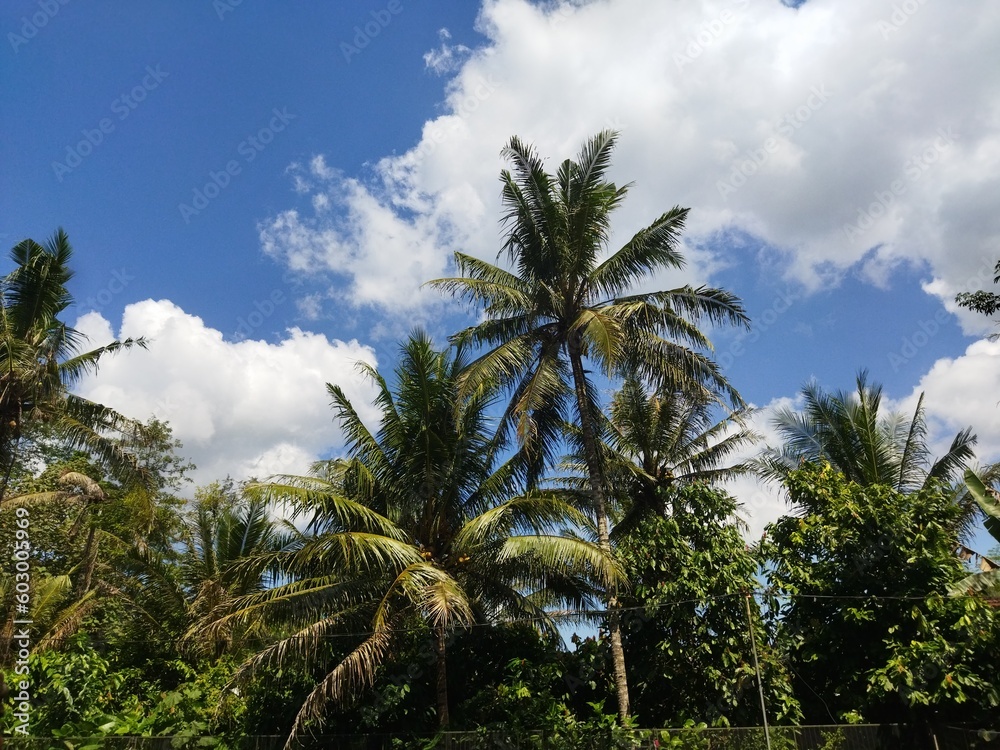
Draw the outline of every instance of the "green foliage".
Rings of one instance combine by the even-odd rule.
[[[560,650],[556,637],[540,635],[529,623],[476,629],[459,635],[451,649],[452,656],[451,677],[458,696],[469,696],[457,702],[456,715],[461,717],[455,728],[482,728],[488,731],[506,730],[515,735],[538,730],[556,731],[575,721],[575,713],[570,704],[574,685],[566,678],[575,670],[574,654]]]
[[[146,452],[134,454],[151,482],[162,489],[153,495],[140,488],[122,486],[85,452],[71,450],[54,434],[31,440],[41,461],[40,471],[12,476],[8,497],[0,511],[0,550],[8,560],[14,534],[15,508],[22,507],[29,514],[33,595],[34,643],[35,649],[60,648],[63,642],[86,623],[86,629],[116,650],[120,665],[131,664],[146,668],[155,661],[154,654],[173,659],[177,652],[165,649],[181,630],[169,630],[174,615],[164,607],[165,600],[138,602],[144,597],[149,579],[142,579],[128,553],[137,544],[148,554],[160,549],[172,557],[179,527],[178,500],[166,490],[176,485],[187,468],[175,452],[179,447],[166,424],[153,422],[151,431],[140,430],[131,436],[114,439],[123,446],[142,439]],[[11,589],[0,570],[0,601],[6,602]],[[0,641],[0,664],[9,661],[8,640]],[[7,629],[14,614],[14,607],[3,607]]]
[[[948,587],[965,575],[955,554],[954,519],[959,512],[949,493],[935,486],[907,494],[882,485],[863,486],[850,482],[828,465],[810,465],[790,475],[787,487],[798,512],[768,526],[765,550],[775,606],[791,667],[798,678],[796,688],[809,721],[841,720],[858,711],[867,721],[903,723],[941,718],[957,722],[988,715],[1000,700],[996,685],[998,620],[996,611],[975,597],[947,598]]]
[[[602,432],[602,456],[613,502],[612,514],[615,524],[612,536],[625,534],[650,513],[662,515],[665,511],[664,492],[676,485],[697,481],[716,482],[734,478],[750,472],[751,466],[744,462],[735,462],[734,455],[760,439],[745,423],[751,410],[742,409],[719,418],[715,411],[716,404],[702,397],[675,391],[649,391],[634,377],[628,377],[612,398]],[[584,463],[581,458],[574,463],[578,466]]]
[[[131,671],[114,668],[113,663],[84,638],[76,638],[61,651],[50,650],[33,654],[29,660],[32,689],[31,735],[66,738],[70,748],[76,744],[71,738],[92,738],[128,735],[149,737],[166,735],[174,738],[173,747],[215,746],[214,739],[208,746],[202,740],[239,720],[242,708],[227,698],[224,687],[231,673],[231,665],[202,665],[196,669],[178,661],[171,665],[180,675],[180,682],[170,689],[137,680]],[[12,717],[6,717],[5,732],[9,731]]]
[[[549,606],[575,607],[589,603],[595,581],[607,586],[618,577],[618,567],[592,543],[560,533],[563,524],[585,525],[585,517],[557,494],[535,491],[518,495],[520,458],[499,461],[505,437],[493,431],[489,414],[497,393],[484,385],[469,395],[460,390],[465,361],[462,351],[435,352],[427,336],[416,334],[405,344],[393,389],[373,367],[364,370],[378,388],[379,429],[369,429],[339,386],[328,389],[348,443],[349,459],[320,463],[310,477],[283,477],[248,488],[253,498],[285,502],[309,519],[308,532],[281,551],[250,558],[275,566],[282,578],[277,586],[236,597],[211,624],[212,629],[261,623],[277,629],[281,637],[247,660],[241,676],[288,664],[315,665],[316,643],[345,632],[363,633],[339,663],[325,673],[295,719],[294,734],[321,723],[327,706],[348,704],[369,688],[397,647],[396,635],[416,616],[433,631],[436,644],[435,667],[442,676],[435,686],[439,723],[447,727],[449,704],[445,676],[447,635],[463,625],[503,618],[535,618],[540,627],[554,628],[546,619]]]
[[[509,270],[457,254],[460,277],[435,283],[483,308],[485,320],[455,338],[488,349],[471,361],[463,345],[441,352],[419,333],[405,344],[393,385],[369,367],[381,419],[370,428],[340,387],[328,386],[347,443],[347,458],[319,463],[307,477],[282,477],[244,489],[227,480],[198,490],[190,505],[179,498],[191,467],[167,423],[135,421],[73,395],[70,387],[108,355],[145,343],[121,341],[86,353],[83,337],[60,320],[70,304],[70,245],[61,231],[45,247],[27,239],[13,249],[14,270],[2,278],[0,329],[0,557],[11,559],[15,507],[31,508],[32,731],[69,750],[98,750],[113,736],[170,737],[171,747],[228,747],[253,734],[300,735],[316,730],[422,735],[394,741],[397,748],[447,748],[456,738],[433,732],[440,725],[475,731],[482,745],[562,750],[650,747],[764,750],[762,729],[720,730],[760,722],[752,644],[756,644],[770,721],[909,722],[918,734],[928,723],[994,722],[1000,699],[1000,614],[969,591],[988,591],[989,577],[970,579],[954,554],[966,500],[944,486],[971,456],[972,430],[959,433],[944,459],[930,463],[921,401],[911,418],[880,412],[881,389],[859,376],[857,393],[830,394],[810,385],[804,413],[782,415],[785,450],[764,460],[765,468],[785,482],[797,512],[771,525],[759,551],[743,543],[735,499],[701,482],[741,472],[726,457],[753,437],[739,420],[715,421],[712,402],[741,399],[711,360],[699,322],[747,324],[739,299],[722,290],[701,288],[632,294],[650,274],[682,265],[678,242],[688,211],[675,207],[609,255],[610,218],[628,191],[604,179],[617,136],[603,132],[550,175],[534,151],[514,137],[504,152],[513,169],[502,174]],[[599,635],[562,649],[553,610],[591,608],[602,596],[614,612]],[[580,483],[568,490],[539,491],[540,481],[568,442],[574,448]],[[0,570],[0,666],[11,666],[14,578]],[[605,416],[588,366],[628,378]],[[272,520],[269,503],[286,499],[309,520],[305,532]],[[629,712],[618,634],[623,637],[634,709],[644,725],[685,725],[683,730],[640,730]],[[995,517],[996,501],[978,476],[967,474],[970,501]],[[997,312],[996,296],[981,291],[959,302],[988,315]],[[774,727],[772,750],[792,750],[802,729]],[[820,750],[841,750],[849,733],[839,727],[823,735]],[[771,588],[751,599],[763,576]],[[9,733],[14,717],[6,712],[0,728]]]
[[[770,645],[769,633],[762,623],[756,599],[750,599],[751,617],[747,612],[747,595],[757,587],[758,559],[743,540],[736,516],[737,502],[722,491],[698,482],[660,491],[667,515],[651,516],[618,542],[618,552],[632,585],[622,604],[630,609],[623,621],[624,642],[631,667],[630,682],[637,714],[645,726],[679,726],[689,719],[719,725],[748,726],[760,723],[760,709],[750,633],[755,634],[771,721],[794,722],[802,715],[791,692],[790,679]]]
[[[1000,309],[1000,295],[983,290],[972,292],[964,292],[957,294],[955,300],[958,305],[987,316],[994,316]],[[994,269],[995,271],[994,284],[1000,283],[1000,260]],[[992,334],[989,339],[995,340],[1000,334]]]
[[[827,392],[815,381],[801,389],[805,407],[799,412],[786,407],[777,411],[773,421],[783,440],[781,448],[768,448],[758,462],[758,469],[764,477],[783,481],[803,462],[828,462],[849,479],[864,485],[881,484],[902,492],[908,492],[939,482],[955,481],[973,455],[972,448],[978,440],[969,427],[956,435],[945,455],[931,462],[926,440],[927,433],[922,393],[911,418],[896,412],[886,413],[882,406],[883,386],[868,382],[867,372],[861,370],[856,381],[856,391]]]

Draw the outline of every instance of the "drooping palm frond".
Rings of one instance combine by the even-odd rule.
[[[337,705],[345,703],[364,688],[372,684],[377,667],[383,662],[389,650],[393,634],[393,627],[387,626],[373,632],[332,670],[311,692],[297,714],[285,750],[293,749],[297,737],[306,732],[310,724],[318,724],[322,721],[324,709],[330,704]]]
[[[49,575],[37,570],[32,577],[30,607],[27,613],[19,615],[12,599],[15,589],[15,576],[0,572],[0,605],[4,606],[6,613],[0,623],[0,666],[10,666],[14,660],[15,642],[12,637],[16,629],[24,625],[15,626],[15,620],[29,620],[32,624],[32,651],[38,652],[61,647],[68,638],[78,631],[84,619],[94,611],[100,602],[99,591],[90,589],[82,596],[74,596],[74,584],[70,575]]]

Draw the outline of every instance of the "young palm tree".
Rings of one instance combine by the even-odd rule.
[[[249,497],[238,494],[229,483],[215,483],[197,495],[193,512],[185,519],[180,556],[180,584],[183,588],[189,627],[182,642],[198,651],[206,652],[217,658],[232,646],[237,635],[232,628],[211,628],[211,624],[236,598],[260,591],[276,582],[272,571],[259,561],[268,554],[279,551],[292,543],[296,533],[281,529],[282,524],[270,517],[267,503],[258,497]],[[242,632],[244,637],[252,633]]]
[[[866,371],[860,371],[856,381],[856,391],[828,393],[813,381],[802,389],[805,405],[801,412],[786,407],[776,412],[773,422],[784,441],[781,449],[767,448],[758,463],[758,470],[767,478],[782,479],[802,462],[827,461],[847,478],[860,484],[882,484],[903,492],[916,491],[932,481],[954,482],[974,454],[972,449],[977,440],[970,427],[958,433],[944,456],[931,462],[927,444],[922,393],[911,418],[897,412],[880,413],[883,392],[880,384],[869,384]]]
[[[605,460],[610,486],[617,489],[618,517],[614,530],[615,534],[626,533],[650,513],[664,515],[664,490],[676,485],[698,481],[722,481],[749,473],[752,469],[746,462],[729,463],[734,453],[755,443],[760,437],[744,423],[751,411],[743,409],[718,419],[713,415],[711,403],[702,398],[678,392],[650,393],[636,378],[628,377],[611,401],[604,440]]]
[[[324,639],[345,631],[366,633],[350,653],[315,687],[296,718],[288,746],[312,722],[321,722],[325,704],[339,703],[372,681],[377,669],[391,649],[396,635],[415,617],[422,618],[435,636],[437,718],[442,729],[449,724],[447,681],[447,635],[454,627],[531,617],[542,627],[554,628],[548,609],[554,606],[584,607],[591,603],[592,580],[608,586],[618,577],[618,567],[595,545],[556,533],[560,524],[585,525],[586,518],[553,493],[516,494],[520,459],[497,460],[504,438],[491,430],[488,411],[495,401],[495,390],[484,384],[469,394],[458,393],[465,357],[435,351],[427,338],[417,333],[404,345],[394,390],[370,365],[361,367],[378,388],[376,402],[382,413],[378,431],[370,432],[340,387],[328,386],[337,417],[347,438],[349,458],[316,465],[312,477],[282,477],[256,487],[257,496],[286,504],[310,517],[309,534],[290,549],[260,559],[280,566],[288,582],[239,599],[217,625],[258,619],[280,625],[287,635],[243,664],[239,677],[290,659],[314,662]]]
[[[133,432],[142,427],[109,408],[70,393],[70,389],[84,374],[96,371],[102,356],[137,346],[146,346],[143,339],[119,341],[88,351],[81,351],[85,337],[58,318],[74,301],[66,287],[73,274],[69,267],[72,251],[66,234],[60,229],[44,247],[29,239],[17,244],[10,253],[16,268],[0,280],[0,472],[0,499],[2,503],[23,430],[31,422],[45,422],[52,428],[52,432],[72,447],[84,450],[97,458],[106,469],[122,481],[134,483],[144,479],[144,473],[135,458],[109,435]]]
[[[629,186],[619,187],[605,178],[618,134],[606,130],[588,141],[575,161],[565,160],[554,175],[547,174],[535,150],[513,137],[503,152],[514,168],[501,174],[506,250],[511,270],[457,252],[454,256],[460,276],[430,282],[440,288],[484,308],[486,320],[458,334],[455,340],[488,347],[489,351],[470,366],[468,383],[497,379],[511,385],[513,397],[506,418],[516,423],[519,440],[533,462],[529,478],[536,479],[545,463],[553,458],[563,422],[578,423],[600,546],[610,553],[606,476],[600,460],[598,425],[601,407],[587,368],[588,360],[609,376],[628,371],[667,390],[686,390],[712,398],[721,393],[740,406],[742,401],[711,359],[700,352],[711,345],[696,323],[748,325],[740,300],[724,290],[703,287],[641,293],[633,290],[658,272],[684,266],[677,245],[688,211],[675,207],[633,236],[624,246],[606,257],[612,212],[622,203]],[[629,715],[628,691],[615,596],[609,598],[609,629],[620,716]]]

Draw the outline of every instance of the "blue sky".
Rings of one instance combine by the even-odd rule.
[[[778,0],[700,0],[678,4],[617,0],[539,5],[522,0],[268,4],[260,0],[122,3],[49,0],[9,0],[0,9],[3,96],[0,189],[0,242],[45,238],[62,225],[75,245],[79,325],[97,341],[119,335],[148,335],[151,349],[113,360],[80,391],[139,417],[167,417],[199,467],[198,480],[304,469],[310,459],[339,450],[323,383],[342,382],[359,404],[371,394],[351,366],[358,358],[392,367],[398,340],[416,324],[440,338],[470,321],[469,311],[420,285],[448,272],[455,249],[492,259],[498,250],[500,148],[516,133],[553,162],[574,155],[584,139],[606,126],[622,132],[611,176],[634,185],[616,223],[619,241],[675,203],[692,208],[685,244],[689,267],[654,283],[722,285],[742,297],[755,325],[751,334],[713,331],[718,357],[746,399],[764,408],[787,402],[810,377],[830,388],[850,388],[858,368],[866,367],[899,407],[910,410],[923,389],[938,445],[969,423],[979,432],[982,460],[1000,459],[1000,345],[984,340],[991,324],[954,308],[955,292],[992,286],[992,266],[1000,255],[1000,80],[986,74],[1000,63],[1000,9],[988,0],[969,0],[958,12],[939,2],[783,3]],[[741,486],[755,530],[783,509],[778,498]]]

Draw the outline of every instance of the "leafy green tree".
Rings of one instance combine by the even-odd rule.
[[[674,207],[605,258],[611,230],[610,217],[626,196],[628,186],[619,187],[605,178],[618,134],[606,130],[588,141],[575,161],[565,159],[554,176],[547,173],[535,150],[513,137],[503,152],[514,168],[501,173],[506,252],[512,271],[459,252],[454,256],[459,276],[430,283],[483,309],[486,320],[456,335],[456,340],[489,348],[469,369],[465,379],[471,384],[498,380],[510,385],[513,396],[504,421],[514,422],[521,445],[534,460],[533,480],[554,456],[564,422],[578,424],[599,544],[610,554],[609,486],[599,453],[599,398],[587,369],[588,361],[610,377],[627,371],[667,389],[714,395],[719,391],[739,403],[739,398],[712,360],[700,352],[710,345],[696,323],[747,325],[747,319],[738,299],[722,289],[684,287],[655,293],[633,291],[659,272],[682,267],[684,260],[677,247],[688,210]],[[609,596],[609,625],[620,715],[624,719],[629,713],[628,687],[615,594]]]
[[[279,566],[286,583],[236,599],[231,613],[217,621],[216,627],[258,619],[281,630],[281,638],[243,664],[242,675],[295,663],[313,663],[325,640],[343,632],[364,634],[347,655],[325,674],[298,713],[289,742],[320,719],[327,703],[341,703],[371,684],[401,631],[417,616],[434,633],[436,714],[441,728],[449,725],[447,646],[449,632],[471,623],[532,617],[540,627],[554,628],[546,613],[549,606],[584,606],[590,602],[591,576],[608,586],[618,573],[609,556],[590,543],[558,534],[560,524],[584,525],[587,519],[553,493],[516,494],[520,458],[498,461],[503,439],[491,430],[489,412],[496,399],[496,390],[482,387],[462,397],[458,387],[466,362],[462,353],[435,352],[426,336],[416,334],[403,347],[394,390],[371,366],[360,366],[376,386],[381,419],[377,432],[371,432],[339,386],[327,386],[348,445],[349,458],[319,465],[312,477],[283,477],[250,489],[264,499],[285,503],[309,517],[309,534],[289,549],[261,559]]]
[[[476,628],[458,635],[452,648],[457,666],[455,680],[464,728],[509,732],[514,739],[532,731],[563,726],[574,718],[568,703],[570,687],[564,677],[570,654],[560,649],[560,638],[555,634],[538,632],[531,623],[514,623],[485,628]]]
[[[102,357],[137,346],[145,347],[144,339],[119,341],[88,351],[81,351],[86,337],[58,318],[72,303],[73,299],[66,286],[74,274],[68,266],[73,252],[66,235],[61,229],[43,246],[30,239],[18,243],[10,252],[15,268],[0,280],[0,457],[0,503],[16,462],[20,439],[29,425],[41,421],[68,446],[86,451],[97,458],[105,469],[124,481],[138,483],[146,478],[135,460],[113,437],[137,430],[137,423],[107,407],[82,398],[70,392],[71,387],[85,374],[96,371]]]
[[[785,480],[795,511],[766,528],[765,573],[776,598],[774,604],[807,722],[822,723],[849,720],[924,725],[937,721],[962,722],[987,717],[1000,702],[997,680],[998,613],[979,597],[948,598],[948,589],[966,574],[954,551],[957,544],[954,519],[960,512],[947,491],[933,484],[906,494],[891,486],[851,482],[830,465],[807,464]]]
[[[956,303],[960,306],[987,316],[994,316],[1000,309],[1000,295],[983,290],[959,293],[956,297]],[[994,270],[996,275],[993,280],[994,284],[1000,283],[1000,260]],[[1000,336],[999,332],[990,336],[990,340],[995,340]]]
[[[115,655],[99,648],[84,636],[78,634],[62,649],[33,653],[29,659],[32,687],[31,736],[50,739],[46,746],[96,748],[121,744],[122,736],[169,737],[173,748],[224,747],[217,735],[224,732],[235,734],[243,718],[233,696],[224,689],[232,670],[232,664],[201,665],[196,669],[180,661],[169,663],[167,671],[178,675],[172,684],[136,681],[134,672],[115,663]],[[0,734],[10,734],[13,717],[0,717]],[[79,738],[90,738],[90,743],[81,745]]]
[[[631,667],[630,679],[636,712],[645,726],[682,726],[688,721],[737,726],[759,726],[761,717],[751,633],[759,653],[770,722],[794,723],[802,717],[787,674],[772,644],[772,635],[762,619],[757,600],[750,595],[758,588],[758,556],[746,546],[736,514],[738,503],[726,493],[698,481],[661,488],[660,494],[665,513],[646,515],[634,530],[618,538],[618,554],[631,584],[623,603],[630,609],[624,627],[624,643]]]
[[[72,634],[83,631],[115,646],[120,664],[153,665],[163,654],[163,629],[172,619],[161,602],[155,602],[155,614],[136,605],[135,593],[146,594],[145,584],[127,557],[131,547],[173,551],[179,528],[174,515],[180,501],[169,492],[188,466],[174,453],[181,446],[169,437],[169,426],[161,423],[161,430],[139,430],[137,434],[114,438],[119,441],[143,439],[145,452],[128,450],[150,481],[146,489],[120,485],[84,452],[73,450],[43,430],[30,436],[28,443],[42,470],[35,475],[24,465],[9,485],[8,498],[0,510],[0,554],[9,559],[19,513],[24,513],[30,524],[33,644],[34,653],[63,648]],[[12,589],[0,581],[0,638],[14,630],[15,610],[10,599]],[[0,663],[6,661],[7,637],[0,645]]]
[[[76,631],[84,620],[99,604],[99,593],[93,585],[99,550],[99,506],[107,500],[103,487],[88,475],[65,468],[59,473],[58,490],[19,496],[8,500],[1,528],[14,532],[3,539],[3,548],[18,551],[18,557],[31,565],[31,571],[20,586],[27,584],[30,591],[30,613],[34,631],[33,648],[37,651],[60,647],[64,639]],[[50,553],[37,545],[32,533],[27,533],[23,541],[17,541],[19,534],[14,530],[20,521],[31,527],[30,517],[33,510],[50,504],[75,506],[78,511],[72,527],[65,535],[72,542],[78,535],[84,538],[83,544],[70,544],[75,550],[60,549],[61,554],[74,558],[75,563],[64,573],[54,575],[39,563],[39,558]],[[0,571],[0,602],[4,602],[6,614],[0,626],[0,638],[6,637],[0,647],[0,664],[9,663],[13,651],[10,639],[19,616],[13,604],[20,576]],[[8,554],[5,559],[15,559],[14,554]]]
[[[172,427],[166,422],[153,417],[119,438],[123,450],[133,456],[147,479],[147,493],[133,493],[127,497],[127,502],[117,504],[116,508],[128,512],[127,518],[115,518],[120,528],[129,527],[131,531],[130,537],[136,544],[152,546],[166,553],[179,531],[181,516],[186,505],[183,495],[191,484],[188,474],[197,467],[184,455],[182,442],[174,437]]]

